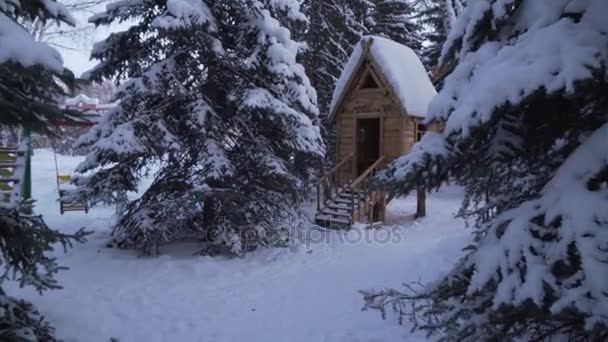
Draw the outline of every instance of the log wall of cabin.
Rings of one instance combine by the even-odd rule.
[[[379,118],[381,130],[380,144],[381,148],[380,155],[385,155],[388,160],[393,160],[409,150],[407,139],[411,138],[413,134],[408,135],[406,131],[408,125],[400,109],[400,105],[385,91],[381,89],[357,89],[348,94],[336,116],[337,142],[337,163],[352,153],[356,153],[357,143],[357,119],[368,118]],[[342,176],[347,179],[356,179],[356,164],[352,163],[347,169]]]
[[[417,120],[412,117],[408,117],[405,121],[406,126],[404,132],[404,142],[405,140],[404,150],[402,154],[408,153],[411,149],[411,148],[416,142],[416,128]]]

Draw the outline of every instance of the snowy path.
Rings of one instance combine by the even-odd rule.
[[[389,209],[391,224],[400,223],[404,225],[375,231],[376,242],[361,241],[358,237],[372,232],[357,228],[350,233],[314,231],[311,244],[285,249],[259,251],[243,259],[231,260],[191,256],[193,248],[186,244],[172,248],[159,258],[142,258],[130,251],[104,248],[108,238],[112,207],[94,208],[88,216],[83,213],[70,213],[60,216],[57,203],[52,154],[45,150],[37,150],[33,162],[33,192],[38,202],[37,209],[52,227],[65,231],[73,231],[82,226],[95,231],[86,244],[76,246],[66,254],[57,253],[60,263],[71,268],[58,276],[65,289],[38,296],[32,289],[9,289],[10,293],[32,300],[56,327],[58,335],[67,341],[108,342],[111,336],[123,342],[216,341],[349,341],[404,341],[425,340],[420,336],[411,336],[406,328],[398,326],[393,318],[383,322],[376,312],[361,312],[362,299],[357,290],[375,287],[398,286],[404,281],[429,280],[448,270],[458,257],[467,237],[463,223],[452,218],[461,197],[460,190],[451,188],[430,196],[428,204],[429,218],[413,223],[409,214],[414,212],[414,198],[394,200]],[[77,164],[78,158],[61,157],[60,167],[68,171]],[[389,237],[391,242],[382,243]]]

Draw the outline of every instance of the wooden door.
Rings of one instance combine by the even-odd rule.
[[[380,155],[380,127],[381,129],[380,118],[366,118],[357,120],[357,175],[361,174],[370,167],[373,163],[379,159]]]

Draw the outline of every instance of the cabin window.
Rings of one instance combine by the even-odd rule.
[[[427,130],[427,126],[419,122],[417,122],[416,125],[416,140],[417,142],[421,140],[423,135],[425,134]]]
[[[370,89],[379,88],[378,84],[376,82],[372,76],[372,75],[368,73],[365,77],[364,81],[362,84],[361,89]]]

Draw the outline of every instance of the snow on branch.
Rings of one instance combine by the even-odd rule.
[[[30,67],[36,65],[40,65],[58,73],[62,72],[63,68],[63,61],[59,52],[53,48],[43,43],[36,42],[30,33],[1,11],[0,12],[0,64],[10,61],[18,63],[25,67]]]
[[[511,303],[520,304],[529,300],[541,307],[547,300],[551,301],[550,310],[555,314],[572,308],[587,315],[587,329],[592,329],[595,324],[608,325],[608,294],[604,291],[608,280],[608,233],[605,228],[608,218],[608,151],[605,146],[608,139],[608,123],[604,125],[595,132],[567,159],[544,189],[540,198],[532,200],[504,213],[491,223],[486,236],[480,244],[476,256],[470,260],[477,270],[472,278],[468,293],[473,294],[502,277],[492,302],[495,308]]]
[[[198,25],[210,25],[210,31],[215,31],[216,27],[213,16],[209,8],[204,2],[197,0],[168,0],[165,14],[154,19],[153,24],[155,27],[168,29],[173,28],[180,28]]]
[[[406,194],[420,184],[423,180],[429,182],[439,179],[443,179],[448,168],[447,163],[450,156],[446,143],[442,134],[433,132],[427,132],[418,143],[413,146],[410,152],[400,157],[379,173],[374,179],[374,181],[381,184],[386,187],[388,192],[394,195]],[[432,183],[425,184],[427,189],[436,187],[440,184]]]
[[[444,89],[431,102],[429,110],[433,118],[446,119],[446,134],[457,132],[467,135],[471,129],[488,121],[496,109],[506,104],[517,105],[529,96],[542,89],[549,93],[561,91],[572,92],[577,82],[590,78],[592,70],[597,70],[608,64],[608,23],[604,15],[608,10],[608,2],[600,0],[577,2],[579,6],[569,5],[570,1],[559,1],[560,5],[547,1],[525,1],[517,7],[517,21],[496,34],[496,38],[478,47],[478,42],[483,39],[476,32],[486,18],[493,22],[504,21],[513,0],[495,1],[492,5],[487,1],[477,1],[467,7],[452,31],[444,50],[444,62],[454,54],[459,60],[457,66],[446,79]],[[560,12],[571,12],[580,19],[560,16]],[[517,32],[524,32],[511,39]]]

